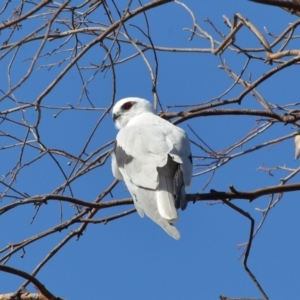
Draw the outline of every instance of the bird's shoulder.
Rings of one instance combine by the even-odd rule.
[[[149,132],[154,131],[158,131],[165,134],[166,135],[170,136],[175,135],[177,136],[186,135],[185,131],[179,127],[171,123],[170,121],[166,120],[155,114],[150,112],[146,112],[136,116],[129,121],[126,127],[122,128],[125,129],[130,130],[134,130],[134,128],[141,128],[146,131]]]
[[[151,144],[155,143],[156,144],[161,143],[163,147],[163,143],[173,144],[177,149],[177,145],[185,144],[188,138],[184,130],[174,125],[168,121],[163,119],[157,115],[152,113],[146,112],[136,116],[129,121],[126,126],[122,128],[119,132],[117,136],[117,143],[121,145],[124,149],[131,148],[135,145],[139,145],[139,149],[147,147]]]

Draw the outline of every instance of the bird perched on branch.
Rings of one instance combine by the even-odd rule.
[[[264,4],[276,6],[280,7],[285,10],[300,17],[300,0],[250,0],[250,1],[259,3]]]
[[[112,171],[115,178],[124,182],[132,196],[137,211],[142,218],[145,214],[165,230],[171,236],[176,239],[180,239],[180,235],[173,223],[177,221],[178,217],[177,209],[185,209],[187,205],[187,201],[185,191],[185,187],[190,185],[192,174],[192,159],[189,140],[184,130],[163,119],[156,115],[153,107],[149,101],[139,98],[131,97],[120,100],[116,103],[113,109],[113,119],[117,128],[120,129],[117,135],[115,146],[112,156]]]

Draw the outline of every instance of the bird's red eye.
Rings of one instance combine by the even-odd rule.
[[[132,102],[128,102],[126,103],[121,107],[126,110],[130,110],[132,108],[133,104]]]

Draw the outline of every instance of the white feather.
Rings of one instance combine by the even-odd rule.
[[[163,176],[159,176],[159,180],[158,191],[156,192],[157,202],[158,211],[163,218],[172,223],[177,221],[178,217],[178,213],[176,208],[175,207],[175,200],[173,194],[173,181],[171,178],[167,178]]]
[[[300,154],[300,135],[296,135],[294,140],[295,144],[295,159],[298,159]]]

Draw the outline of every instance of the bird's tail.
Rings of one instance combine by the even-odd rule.
[[[295,144],[295,159],[298,159],[300,154],[300,135],[296,135],[294,140]]]
[[[173,193],[173,180],[170,178],[165,177],[160,175],[159,178],[159,184],[156,193],[157,204],[158,210],[162,218],[166,219],[168,222],[172,223],[178,220],[178,213],[176,208],[175,207],[175,201]]]
[[[158,205],[156,200],[158,191],[149,190],[140,188],[137,188],[134,192],[134,196],[138,199],[140,199],[139,203],[142,207],[142,211],[152,220],[161,227],[172,237],[177,240],[180,238],[180,234],[173,224],[171,222],[164,218],[162,216],[158,209]],[[173,218],[171,219],[176,219],[174,214]],[[135,205],[137,208],[137,204],[135,201]],[[176,214],[177,216],[177,212],[175,208]],[[173,202],[173,206],[174,208],[174,204]],[[173,200],[174,202],[174,197]]]

